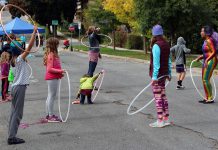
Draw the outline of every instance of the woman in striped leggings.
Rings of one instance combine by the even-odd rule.
[[[215,42],[213,38],[212,39],[213,29],[209,26],[204,26],[201,30],[201,36],[204,40],[203,46],[202,47],[203,55],[199,56],[196,60],[198,61],[202,59],[203,59],[202,72],[202,78],[205,94],[205,99],[198,101],[201,103],[205,104],[214,103],[213,99],[212,88],[210,81],[210,79],[212,75],[213,71],[215,68],[217,64],[217,59],[216,55]]]
[[[152,89],[155,100],[157,112],[157,121],[148,125],[151,127],[162,127],[170,125],[169,114],[168,106],[168,102],[165,91],[165,82],[167,78],[170,80],[171,76],[171,70],[170,47],[169,43],[164,39],[163,34],[163,30],[161,26],[159,25],[155,25],[152,30],[152,33],[153,37],[151,42],[152,52],[151,50],[150,65],[150,76],[152,79]],[[165,77],[168,75],[169,77]]]

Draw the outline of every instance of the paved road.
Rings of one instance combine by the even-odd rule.
[[[105,69],[106,73],[102,88],[96,100],[94,105],[71,105],[70,115],[67,123],[61,123],[33,125],[28,128],[19,130],[18,136],[26,140],[25,144],[14,146],[9,146],[6,144],[8,119],[9,115],[10,103],[0,104],[0,149],[3,150],[88,150],[205,150],[218,149],[218,116],[218,103],[211,105],[202,105],[197,102],[200,98],[193,87],[189,75],[184,83],[187,89],[179,91],[175,90],[176,79],[174,78],[167,88],[167,95],[169,99],[171,118],[175,125],[161,129],[150,128],[148,124],[154,121],[156,116],[154,104],[142,112],[133,116],[128,116],[126,112],[128,105],[134,96],[146,85],[151,81],[148,75],[148,64],[131,62],[108,58],[104,58],[98,64],[96,72]],[[34,57],[30,58],[30,63],[33,69],[33,77],[30,85],[27,90],[23,122],[28,123],[33,123],[45,116],[45,101],[47,93],[47,86],[44,80],[44,67],[42,64],[42,53],[37,53]],[[87,70],[87,55],[79,53],[66,52],[60,51],[63,67],[68,70],[70,75],[73,99],[79,85],[79,79]],[[65,115],[67,108],[67,83],[65,77],[62,81],[61,94],[62,113]],[[138,108],[153,97],[150,89],[141,96],[139,101],[134,106]],[[195,78],[200,87],[200,76],[196,74]],[[57,104],[55,110],[58,114]]]

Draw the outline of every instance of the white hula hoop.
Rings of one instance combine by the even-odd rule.
[[[92,102],[94,102],[99,92],[102,85],[105,74],[105,71],[101,71],[103,72],[101,76],[100,74],[98,78],[96,81],[95,86],[94,84],[94,89],[92,90],[95,90],[97,83],[100,77],[102,76],[102,78],[100,82],[100,84],[96,93],[94,96],[94,99],[93,97]]]
[[[30,69],[30,74],[29,78],[31,78],[32,74],[33,70],[32,72],[32,68],[29,63],[27,63]]]
[[[71,101],[71,89],[69,75],[67,71],[66,72],[67,79],[68,83],[69,95],[69,100],[67,114],[65,119],[63,119],[61,111],[60,96],[61,84],[61,80],[60,78],[59,89],[58,98],[59,112],[60,120],[61,118],[62,122],[66,122],[69,116]]]
[[[130,113],[130,108],[131,108],[133,104],[138,98],[146,89],[152,85],[152,82],[151,82],[144,88],[142,88],[144,89],[140,91],[137,95],[132,101],[129,105],[128,109],[127,110],[127,114],[129,115],[133,115],[138,113],[150,105],[155,99],[154,97],[152,100],[151,100],[145,105],[141,108],[134,112]],[[159,80],[165,77],[169,77],[169,75],[165,75],[158,78],[158,80]],[[165,86],[166,87],[169,83],[169,81],[168,81]]]
[[[8,5],[4,5],[1,10],[0,13],[0,23],[2,27],[2,29],[6,35],[16,47],[23,51],[30,53],[34,53],[38,51],[40,47],[40,45],[39,43],[38,45],[38,46],[35,51],[27,51],[22,48],[16,44],[13,40],[14,39],[11,39],[8,33],[7,33],[3,24],[2,18],[2,14],[3,10],[7,7],[10,7],[11,6],[16,8],[23,12],[24,14],[28,16],[28,17],[34,25],[35,27],[35,23],[34,22],[28,13],[21,8],[15,5],[11,4],[6,4]],[[37,29],[37,34],[39,42],[38,40],[38,42],[40,43],[40,36],[39,32]]]
[[[194,86],[197,92],[201,97],[202,98],[206,100],[207,100],[209,99],[205,99],[207,98],[203,96],[197,87],[194,81],[192,71],[192,66],[195,61],[196,63],[196,60],[193,60],[190,65],[190,76]],[[215,82],[212,74],[212,79],[214,87],[214,96],[212,101],[214,101],[216,97],[216,87]],[[202,61],[201,63],[203,64]]]
[[[86,47],[91,48],[95,48],[106,47],[112,44],[113,41],[111,37],[107,35],[103,34],[99,34],[97,35],[104,36],[110,39],[110,41],[107,45],[103,46],[95,47],[90,47],[90,46],[85,44],[83,41],[83,40],[85,37],[84,35],[81,39],[81,44],[85,46]]]

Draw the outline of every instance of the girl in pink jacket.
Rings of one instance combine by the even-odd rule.
[[[48,94],[46,102],[46,111],[47,115],[46,118],[48,121],[49,122],[61,122],[61,120],[54,114],[53,110],[54,106],[54,102],[56,98],[57,91],[59,84],[60,79],[62,78],[65,71],[61,68],[61,64],[60,59],[58,55],[58,50],[59,40],[56,38],[52,37],[48,39],[46,45],[46,49],[43,60],[46,67],[45,81],[46,79],[48,86]]]

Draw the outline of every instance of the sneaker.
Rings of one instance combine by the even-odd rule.
[[[80,104],[80,100],[75,100],[71,102],[73,103],[71,104]]]
[[[7,142],[8,144],[8,145],[21,144],[26,142],[24,140],[19,138],[14,137],[12,138],[8,138]]]
[[[182,89],[181,88],[181,86],[179,85],[177,85],[176,90]]]
[[[201,103],[205,103],[207,101],[204,99],[197,102]]]
[[[164,122],[164,126],[168,126],[172,124],[171,123],[169,119],[162,121]]]
[[[48,119],[47,119],[49,123],[55,123],[62,122],[57,116],[53,115],[51,117],[50,115]]]
[[[49,115],[48,115],[44,118],[48,120],[49,119]]]
[[[149,124],[150,127],[156,128],[160,128],[164,127],[164,121],[160,121],[158,120],[153,123]]]
[[[92,100],[91,102],[88,102],[88,104],[93,104]]]
[[[179,85],[177,85],[176,89],[178,90],[183,89],[186,87]]]
[[[11,95],[6,98],[9,102],[10,101],[12,100],[12,96]]]
[[[206,100],[208,101],[203,101],[203,104],[211,104],[215,102],[212,100]]]
[[[181,84],[180,88],[183,89],[186,87],[182,85]]]

